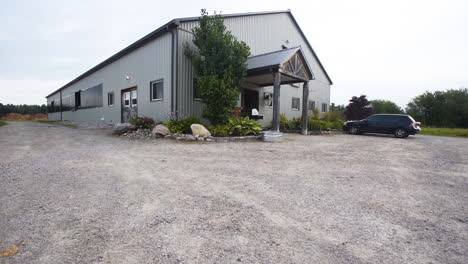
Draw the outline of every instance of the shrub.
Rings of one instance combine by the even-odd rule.
[[[228,137],[229,135],[229,127],[226,123],[225,125],[219,125],[211,126],[209,129],[210,132],[212,136],[219,137]]]
[[[342,117],[342,113],[340,112],[327,112],[323,114],[322,120],[330,122],[338,122],[338,121],[342,123],[343,121]]]
[[[290,120],[289,121],[284,113],[280,115],[280,130],[297,130],[301,129],[302,125],[301,127],[302,123],[301,118],[294,118]]]
[[[229,135],[232,136],[240,136],[255,135],[259,134],[262,130],[261,126],[255,121],[254,120],[250,120],[247,116],[243,118],[230,118],[228,123],[227,125],[229,129]]]
[[[153,118],[149,117],[136,117],[131,119],[130,118],[130,123],[136,127],[138,130],[138,128],[143,129],[150,129],[154,128],[155,124],[155,122]]]
[[[319,120],[317,115],[312,115],[308,117],[308,130],[312,131],[315,130],[325,130],[338,129],[342,129],[343,124],[343,120],[339,119],[339,115],[335,114],[334,112],[330,112],[330,115],[328,112],[323,118],[329,120]],[[280,119],[280,130],[284,131],[285,130],[302,130],[302,118],[295,118],[288,120],[285,114],[281,114]]]
[[[321,120],[317,120],[312,117],[310,117],[308,121],[308,130],[312,131],[315,130],[331,130],[332,128],[332,123],[325,121]]]
[[[189,127],[193,124],[201,124],[201,120],[196,117],[191,116],[185,119],[177,120],[172,120],[166,123],[166,125],[170,130],[172,135],[173,134],[191,134],[191,127]]]
[[[316,107],[309,116],[309,117],[313,119],[318,120],[320,119],[320,112]]]

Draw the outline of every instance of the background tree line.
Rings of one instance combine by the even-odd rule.
[[[425,126],[446,127],[451,127],[468,128],[468,88],[462,88],[460,89],[451,89],[444,91],[426,92],[412,99],[404,110],[393,102],[386,100],[375,100],[369,101],[365,95],[358,96],[354,96],[349,100],[350,102],[347,106],[331,104],[330,111],[341,112],[346,120],[357,120],[366,118],[371,115],[384,113],[391,114],[406,114],[410,115]]]
[[[0,104],[0,116],[3,116],[10,113],[16,113],[25,115],[28,114],[33,114],[42,113],[46,114],[47,112],[47,107],[45,104],[41,105],[25,105],[27,104],[19,105],[7,104],[5,105],[1,103]]]

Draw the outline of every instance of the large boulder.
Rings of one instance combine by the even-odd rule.
[[[211,133],[202,125],[198,124],[192,124],[191,127],[192,133],[194,136],[205,137],[211,137]]]
[[[169,128],[161,124],[159,124],[154,127],[152,131],[152,136],[155,137],[165,137],[171,134]]]
[[[130,132],[134,130],[135,130],[135,126],[129,123],[116,123],[113,128],[113,134],[118,135],[120,135],[124,133]]]

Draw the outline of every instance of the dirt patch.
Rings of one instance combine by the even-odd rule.
[[[46,114],[39,113],[37,114],[28,114],[24,115],[16,113],[10,113],[6,115],[0,117],[0,120],[47,120],[48,118]]]
[[[424,136],[397,139],[392,136],[352,135],[315,136],[285,135],[286,140],[280,143],[267,143],[258,141],[237,143],[185,144],[171,140],[123,140],[104,129],[73,129],[63,126],[31,122],[10,122],[0,129],[0,249],[7,249],[14,245],[20,246],[20,253],[5,259],[11,263],[293,263],[465,263],[468,258],[468,156],[467,139]]]

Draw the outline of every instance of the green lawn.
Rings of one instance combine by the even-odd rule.
[[[7,122],[0,120],[0,121],[0,127],[7,124],[5,123]]]
[[[423,127],[421,133],[421,134],[425,135],[440,136],[459,137],[461,137],[468,138],[468,129],[458,128],[441,128]]]

